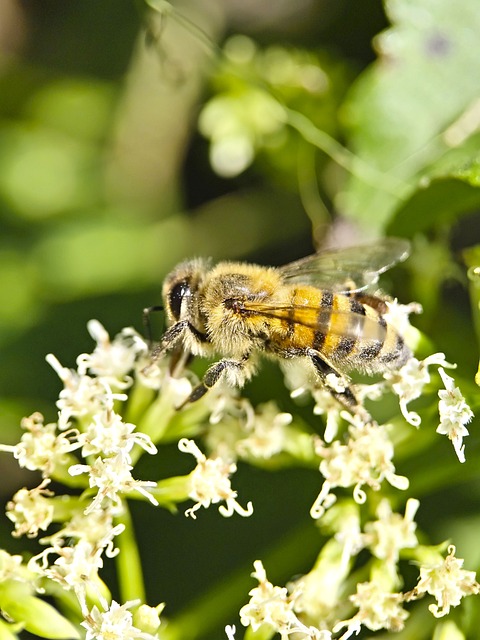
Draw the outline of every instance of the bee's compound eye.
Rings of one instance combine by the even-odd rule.
[[[169,299],[170,309],[172,314],[177,321],[180,317],[181,311],[181,305],[184,297],[191,295],[189,284],[186,282],[180,282],[173,287],[169,295]]]

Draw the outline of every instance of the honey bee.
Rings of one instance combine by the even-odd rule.
[[[369,292],[369,287],[377,282],[380,274],[408,256],[409,245],[406,240],[388,237],[373,244],[320,252],[278,268],[239,262],[221,262],[213,267],[208,260],[194,259],[180,263],[166,278],[163,287],[163,296],[169,327],[151,354],[154,361],[172,350],[203,357],[221,356],[220,360],[209,366],[201,382],[194,388],[186,402],[195,402],[222,379],[235,386],[241,386],[256,372],[258,355],[263,354],[279,359],[302,358],[312,364],[317,379],[345,406],[354,412],[359,405],[349,383],[348,372],[354,370],[369,374],[379,373],[402,366],[412,354],[403,339],[384,317],[387,310],[385,298]]]

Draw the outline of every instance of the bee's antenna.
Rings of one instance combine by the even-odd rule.
[[[151,314],[155,312],[164,311],[164,305],[155,305],[145,308],[143,311],[143,323],[145,330],[146,337],[149,345],[150,351],[153,346],[153,340],[151,322],[150,318]]]

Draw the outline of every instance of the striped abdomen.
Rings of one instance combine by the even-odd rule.
[[[281,332],[275,332],[278,338],[271,346],[286,353],[309,348],[316,350],[333,364],[337,364],[347,370],[358,369],[369,373],[402,366],[411,355],[402,338],[392,326],[388,324],[382,314],[386,304],[379,298],[367,295],[362,298],[361,294],[344,295],[308,286],[291,287],[291,304],[274,313],[275,319],[280,322]]]

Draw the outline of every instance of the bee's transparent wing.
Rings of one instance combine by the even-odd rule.
[[[350,310],[346,311],[324,309],[318,306],[296,305],[277,305],[246,300],[243,304],[243,313],[262,316],[266,318],[279,320],[290,326],[301,326],[309,328],[317,332],[339,337],[350,338],[364,342],[377,340],[381,341],[385,339],[387,330],[385,325],[370,317]]]
[[[377,282],[379,275],[387,270],[397,263],[406,259],[409,254],[409,241],[399,238],[383,238],[374,243],[320,252],[281,267],[280,272],[287,283],[297,283],[309,284],[319,288],[324,288],[337,292],[360,291]]]

